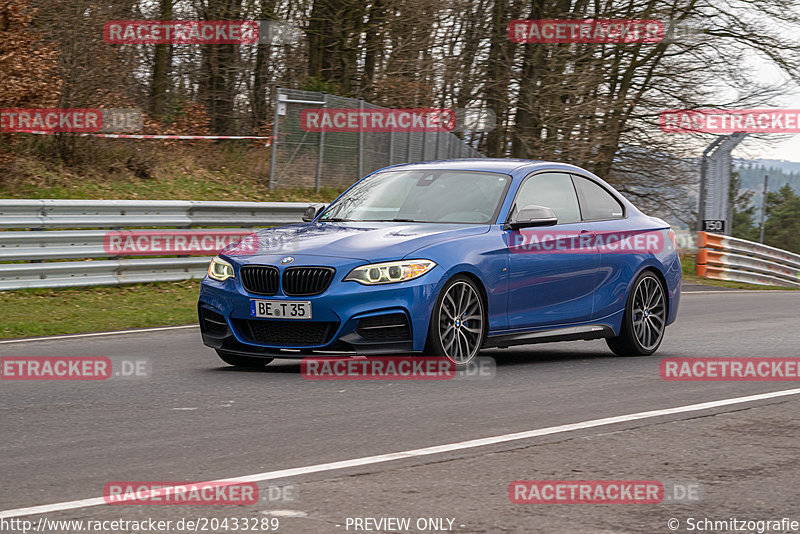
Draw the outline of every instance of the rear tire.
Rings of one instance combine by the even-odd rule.
[[[664,287],[658,277],[652,271],[644,271],[637,278],[628,297],[619,335],[611,338],[606,338],[607,345],[614,353],[620,356],[647,356],[655,353],[663,340],[666,323],[666,299]]]
[[[244,356],[219,350],[216,351],[219,357],[226,363],[232,366],[250,369],[259,369],[264,367],[272,361],[272,358],[263,358]]]

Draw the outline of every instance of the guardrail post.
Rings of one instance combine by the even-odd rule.
[[[761,215],[760,228],[760,234],[759,243],[764,243],[765,235],[765,218],[766,202],[768,190],[768,175],[765,175],[764,179],[764,183],[762,195]]]
[[[697,244],[696,261],[696,273],[698,276],[705,277],[706,273],[705,265],[706,263],[705,247],[706,241],[706,233],[703,231],[698,231],[697,234],[697,239],[696,246]]]

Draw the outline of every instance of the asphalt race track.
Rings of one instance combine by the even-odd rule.
[[[800,438],[800,392],[709,407],[553,430],[558,426],[794,389],[798,382],[666,382],[659,377],[660,358],[703,356],[800,357],[800,292],[686,289],[677,323],[669,328],[659,353],[649,358],[614,357],[602,341],[561,343],[483,352],[496,360],[496,375],[483,379],[443,381],[309,381],[301,377],[297,360],[273,363],[261,371],[241,371],[225,366],[202,344],[196,327],[99,336],[0,343],[0,356],[97,356],[149,360],[152,367],[148,377],[100,381],[0,381],[0,518],[85,520],[278,517],[280,533],[356,532],[352,518],[409,517],[413,526],[419,518],[445,518],[442,526],[463,533],[549,532],[588,533],[704,531],[690,526],[695,519],[800,520]],[[579,480],[612,479],[669,481],[701,488],[701,498],[674,503],[644,504],[513,504],[508,497],[509,482],[528,479]],[[247,506],[83,506],[72,501],[102,497],[104,484],[113,481],[205,481],[258,474],[261,502]],[[436,452],[302,470],[291,476],[276,477],[272,472],[458,443]],[[465,441],[541,429],[540,435],[467,446]],[[407,532],[448,532],[431,526]],[[62,504],[29,512],[23,508]],[[23,532],[7,524],[1,532]],[[387,527],[372,532],[397,532]]]

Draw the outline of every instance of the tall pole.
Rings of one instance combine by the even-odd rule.
[[[730,194],[731,152],[748,134],[744,132],[736,132],[729,135],[719,137],[707,147],[703,154],[701,165],[701,177],[697,225],[698,231],[713,231],[730,235],[731,220],[730,201]],[[705,217],[709,215],[721,222],[708,229],[704,223]],[[713,191],[713,196],[708,194]]]
[[[358,164],[357,177],[360,179],[363,175],[363,133],[362,122],[364,103],[364,99],[359,97],[359,119],[358,142]]]
[[[318,153],[318,157],[315,181],[315,191],[319,192],[321,188],[322,172],[324,153],[325,132],[325,128],[322,128],[319,135]],[[323,93],[323,102],[322,106],[323,110],[327,107],[328,97],[328,93]]]
[[[705,216],[706,204],[706,192],[707,170],[707,163],[708,155],[723,139],[723,137],[719,137],[707,147],[703,153],[701,161],[701,171],[699,195],[698,215],[697,224],[697,231],[703,231],[703,221]]]
[[[765,219],[766,202],[768,190],[768,175],[765,175],[764,180],[761,211],[760,234],[759,243],[764,243],[765,235]]]
[[[274,114],[271,144],[271,154],[270,167],[269,184],[268,188],[271,190],[275,186],[274,178],[277,150],[279,121],[280,115],[279,111],[280,101],[280,86],[275,86],[275,95]]]

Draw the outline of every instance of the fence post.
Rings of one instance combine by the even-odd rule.
[[[765,234],[766,202],[768,191],[768,175],[764,175],[764,181],[762,198],[761,211],[760,230],[760,234],[759,243],[764,244]]]
[[[320,132],[319,139],[318,154],[318,158],[315,181],[315,191],[319,192],[321,188],[321,180],[322,168],[324,153],[324,149],[325,129],[323,128]],[[327,108],[328,93],[323,93],[323,101],[322,108],[323,110]]]
[[[394,153],[394,141],[395,133],[392,128],[390,128],[389,135],[389,141],[388,164],[389,166],[393,165]]]
[[[441,159],[439,149],[441,133],[437,131],[438,132],[435,132],[436,139],[435,148],[435,152],[434,159],[439,160],[437,159]]]
[[[362,123],[363,109],[364,99],[359,97],[359,116],[358,147],[358,164],[357,177],[360,179],[363,175],[363,132]]]
[[[272,136],[270,169],[268,189],[272,190],[274,186],[274,177],[278,139],[279,121],[280,91],[280,86],[275,86],[275,95],[274,114]]]
[[[407,139],[407,140],[406,162],[409,163],[411,162],[411,145],[412,133],[410,129],[408,130]]]

